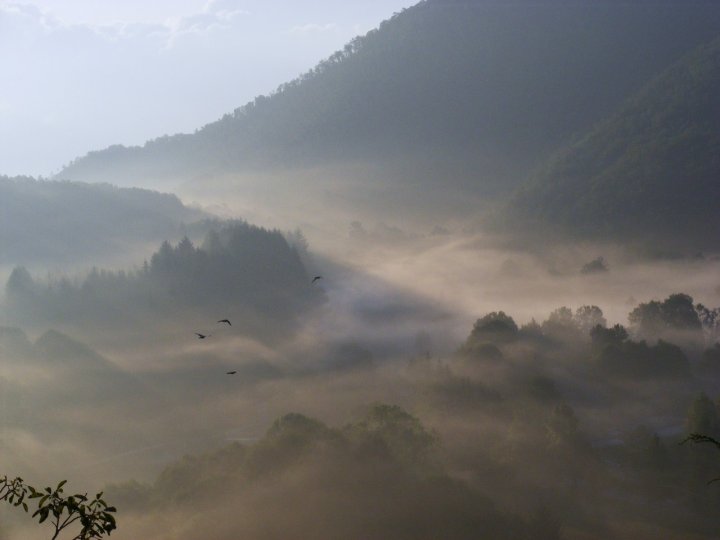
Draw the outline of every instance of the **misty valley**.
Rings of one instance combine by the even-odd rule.
[[[394,14],[297,78],[190,133],[163,135],[140,146],[115,145],[68,158],[66,166],[48,177],[0,176],[0,540],[48,538],[327,540],[332,539],[511,539],[516,540],[711,539],[720,537],[720,223],[720,5],[709,2],[422,1]],[[228,1],[240,11],[219,11],[219,26],[259,6]],[[0,26],[22,11],[0,5]],[[209,2],[198,21],[211,16],[221,3]]]

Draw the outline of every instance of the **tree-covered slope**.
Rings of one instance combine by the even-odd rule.
[[[218,230],[210,228],[201,246],[196,246],[186,237],[174,246],[165,241],[149,260],[136,270],[115,272],[94,268],[82,278],[37,279],[23,266],[14,268],[8,279],[5,289],[6,302],[4,306],[15,324],[48,324],[102,331],[112,327],[115,331],[128,327],[156,333],[156,327],[176,327],[196,315],[216,325],[217,315],[230,316],[245,332],[266,335],[281,333],[311,309],[325,301],[322,289],[312,286],[310,277],[296,249],[289,244],[279,231],[272,231],[240,222],[230,222]],[[195,334],[188,329],[188,334],[195,340]]]
[[[623,99],[683,53],[711,38],[720,26],[720,4],[705,2],[565,2],[560,0],[505,2],[485,1],[425,0],[382,23],[379,28],[352,42],[307,73],[268,96],[261,96],[192,134],[164,136],[137,147],[115,146],[75,160],[59,175],[64,178],[135,184],[152,180],[204,178],[210,175],[279,167],[317,165],[346,160],[390,160],[412,162],[414,158],[448,165],[432,171],[434,177],[469,180],[476,187],[513,182],[574,132],[586,129],[616,108]]]
[[[130,189],[111,186],[73,182],[40,181],[29,178],[10,178],[0,176],[0,263],[23,264],[53,260],[66,262],[75,261],[82,257],[115,254],[137,245],[181,236],[182,225],[204,218],[202,212],[184,206],[176,196],[135,188]]]
[[[55,330],[46,331],[32,343],[23,330],[11,327],[0,327],[0,349],[3,353],[4,376],[10,389],[26,396],[18,400],[8,399],[6,406],[11,425],[25,414],[38,412],[47,407],[56,407],[67,400],[69,396],[81,396],[85,403],[97,404],[102,401],[127,399],[128,395],[137,395],[140,389],[139,381],[115,364],[85,344]]]
[[[719,248],[720,242],[720,106],[720,39],[716,39],[693,52],[669,68],[624,104],[618,112],[552,158],[516,195],[513,201],[513,216],[538,228],[538,222],[548,227],[589,238],[646,240],[658,245],[689,246],[695,248]]]

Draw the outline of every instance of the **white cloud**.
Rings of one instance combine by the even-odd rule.
[[[300,36],[306,36],[329,32],[335,32],[339,30],[338,24],[334,23],[321,24],[313,23],[309,23],[309,24],[293,26],[290,30],[290,34]]]
[[[13,2],[2,2],[0,5],[0,21],[8,21],[17,25],[24,26],[32,26],[47,32],[62,26],[62,23],[51,13],[41,9],[32,4]]]
[[[236,0],[211,0],[205,5],[204,12],[207,13],[214,13],[218,18],[223,19],[228,21],[240,15],[244,15],[249,13],[248,11],[240,7],[240,2]]]
[[[13,27],[21,26],[41,29],[46,32],[65,30],[85,30],[111,41],[119,41],[128,39],[147,38],[159,40],[163,48],[168,49],[173,47],[182,36],[206,34],[218,29],[231,27],[242,15],[249,15],[248,11],[241,8],[239,0],[209,0],[200,12],[185,16],[168,19],[164,22],[137,21],[96,24],[88,23],[69,23],[62,21],[51,12],[42,9],[31,3],[9,1],[0,3],[0,22],[4,19]]]
[[[208,33],[219,29],[231,27],[239,17],[250,14],[247,10],[240,8],[240,2],[236,0],[209,0],[201,12],[167,21],[164,26],[165,34],[165,48],[173,48],[178,39],[188,35],[198,35]]]

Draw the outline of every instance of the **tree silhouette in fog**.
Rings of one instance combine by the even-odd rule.
[[[35,280],[25,268],[19,267],[13,271],[6,285],[7,297],[19,320],[27,319],[97,323],[118,323],[144,315],[158,319],[192,308],[207,314],[236,307],[237,312],[256,319],[272,318],[278,323],[292,320],[323,301],[324,293],[321,289],[308,287],[310,278],[299,256],[279,231],[271,231],[239,222],[232,222],[208,232],[199,248],[186,236],[175,246],[166,240],[140,269],[116,272],[94,269],[81,279],[51,278],[45,282]]]

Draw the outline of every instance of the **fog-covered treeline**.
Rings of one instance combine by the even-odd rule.
[[[3,381],[5,429],[17,434],[11,448],[24,447],[30,460],[29,434],[79,456],[102,455],[93,467],[110,467],[115,483],[106,491],[119,508],[119,537],[223,538],[237,530],[257,538],[286,538],[301,530],[319,537],[475,538],[479,531],[494,538],[540,539],[609,538],[714,538],[718,491],[707,483],[720,468],[714,449],[678,445],[687,432],[719,436],[720,357],[717,331],[718,309],[705,308],[683,293],[639,304],[629,312],[627,325],[608,325],[599,306],[559,307],[541,321],[519,325],[501,310],[479,318],[454,354],[438,356],[419,350],[410,358],[378,357],[370,364],[349,349],[332,352],[348,356],[341,371],[303,351],[285,351],[293,360],[261,372],[247,359],[235,358],[241,379],[226,376],[222,349],[209,349],[189,367],[187,350],[169,341],[163,367],[122,369],[76,341],[52,331],[33,342],[20,330],[3,329],[0,340],[6,363]],[[120,481],[123,455],[112,446],[118,429],[139,456],[168,448],[166,440],[191,439],[189,456],[166,467],[156,480]],[[241,443],[224,444],[217,432],[237,425]],[[191,247],[163,249],[169,261]],[[214,236],[221,243],[233,237],[234,226]],[[70,432],[78,434],[71,445],[64,436]],[[299,371],[297,362],[316,367]],[[70,391],[77,402],[63,398]],[[182,424],[168,420],[183,416]]]
[[[211,227],[200,246],[195,246],[186,236],[176,246],[165,241],[150,259],[135,269],[127,271],[108,271],[94,268],[83,277],[36,278],[24,267],[15,267],[6,284],[7,308],[15,321],[47,324],[58,323],[95,326],[105,328],[110,324],[121,325],[140,321],[147,325],[151,319],[176,319],[189,311],[206,314],[214,321],[215,315],[232,313],[239,319],[246,317],[275,324],[292,322],[304,311],[322,302],[321,290],[311,286],[310,277],[297,252],[279,231],[271,231],[241,222],[234,222],[217,229]]]
[[[0,215],[0,264],[69,263],[90,257],[107,256],[127,251],[169,238],[175,239],[181,237],[184,224],[190,224],[206,217],[204,213],[184,206],[176,196],[137,188],[119,188],[105,184],[91,184],[76,182],[43,181],[25,177],[11,178],[0,176],[0,197],[2,208]]]
[[[153,485],[132,482],[109,487],[108,494],[126,505],[128,518],[141,525],[129,529],[144,531],[149,519],[158,520],[155,525],[187,538],[199,538],[204,532],[221,537],[232,534],[260,538],[284,538],[301,536],[317,538],[399,538],[469,538],[468,534],[505,538],[523,538],[529,526],[509,513],[498,510],[490,499],[466,483],[450,477],[442,464],[438,437],[398,406],[377,405],[370,408],[364,417],[341,428],[332,428],[319,421],[297,413],[285,415],[274,422],[264,437],[250,446],[235,444],[205,455],[189,456],[165,469]],[[195,521],[188,527],[177,522],[182,514]]]
[[[600,307],[558,308],[540,323],[518,324],[505,312],[492,312],[477,320],[467,339],[452,356],[438,358],[423,354],[402,362],[358,366],[355,371],[295,376],[276,374],[273,396],[264,394],[276,407],[318,412],[321,417],[337,418],[310,397],[345,408],[352,402],[354,412],[336,427],[301,413],[282,414],[258,440],[232,444],[206,453],[189,455],[165,468],[154,481],[124,481],[107,489],[128,524],[119,537],[170,535],[180,538],[223,537],[238,531],[255,538],[287,538],[301,531],[314,537],[475,538],[480,534],[494,538],[538,539],[613,538],[714,538],[718,525],[715,511],[720,493],[706,484],[720,468],[714,449],[678,445],[688,432],[720,435],[720,413],[714,400],[720,388],[720,357],[698,307],[689,296],[680,294],[638,305],[630,314],[628,326],[607,326]],[[403,406],[371,404],[367,401],[382,395]],[[662,339],[672,336],[683,338],[683,348]],[[280,388],[293,388],[293,398],[277,395]]]

